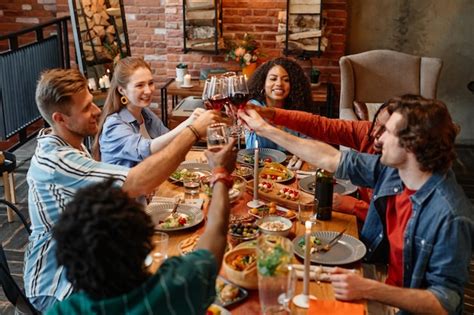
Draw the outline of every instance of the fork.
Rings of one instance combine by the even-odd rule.
[[[320,247],[315,248],[315,251],[318,252],[328,252],[340,239],[343,235],[346,230],[346,228],[345,228],[332,239],[326,244]]]
[[[171,212],[171,214],[173,217],[174,219],[177,215],[177,210],[179,206],[179,205],[181,202],[181,197],[177,197],[179,198],[175,201],[175,203]]]

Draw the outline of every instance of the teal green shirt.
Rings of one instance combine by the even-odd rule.
[[[166,260],[157,272],[141,286],[126,294],[112,298],[101,300],[93,300],[84,291],[73,294],[68,298],[52,307],[46,314],[50,315],[57,314],[127,314],[131,315],[152,314],[203,314],[215,298],[215,282],[218,270],[213,254],[206,250],[199,250],[182,257],[172,257]]]

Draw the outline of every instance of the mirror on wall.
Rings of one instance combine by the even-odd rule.
[[[107,84],[104,75],[109,79],[114,63],[119,59],[130,55],[130,47],[128,37],[123,0],[69,0],[69,8],[70,8],[78,66],[82,73],[89,78],[89,87],[94,90]]]

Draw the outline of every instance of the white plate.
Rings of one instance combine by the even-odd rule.
[[[327,252],[314,252],[311,256],[311,262],[326,265],[343,265],[358,261],[364,257],[366,253],[366,247],[361,241],[344,233],[340,240]],[[322,245],[326,244],[336,236],[340,232],[330,231],[319,231],[311,234],[315,236],[322,241]],[[297,237],[293,240],[294,249],[294,253],[301,258],[304,258],[304,253],[303,248],[299,246],[300,239],[304,239],[304,235]]]
[[[193,227],[197,225],[203,221],[204,217],[203,212],[198,208],[187,205],[180,204],[177,209],[177,213],[182,213],[188,215],[190,218],[190,222],[184,226],[173,228],[168,229],[164,228],[159,228],[158,225],[160,221],[164,221],[165,218],[168,217],[171,212],[174,205],[173,203],[150,203],[146,208],[146,212],[151,216],[153,221],[155,225],[155,230],[165,232],[169,232],[188,229]]]
[[[286,154],[280,151],[274,149],[266,148],[259,148],[259,160],[263,160],[266,158],[271,158],[272,162],[283,163],[286,159]],[[253,160],[254,153],[254,149],[243,149],[238,152],[237,161],[238,162],[244,164],[248,164],[252,165],[255,163],[249,163],[244,160],[244,156],[251,156]],[[260,162],[259,166],[263,166],[265,164]]]
[[[348,195],[353,193],[357,190],[357,186],[353,185],[349,180],[346,180],[336,179],[336,185],[335,183],[333,193],[338,193],[342,195]],[[310,194],[314,195],[315,189],[315,177],[313,176],[309,176],[302,179],[298,182],[298,188]]]
[[[185,85],[184,84],[180,85],[180,88],[192,88],[194,85],[193,84],[189,85]]]

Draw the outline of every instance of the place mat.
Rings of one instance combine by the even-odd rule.
[[[308,313],[306,314],[323,315],[345,315],[349,314],[354,315],[365,315],[365,310],[363,305],[359,304],[338,301],[326,300],[316,300],[310,299],[309,302],[310,303]]]

